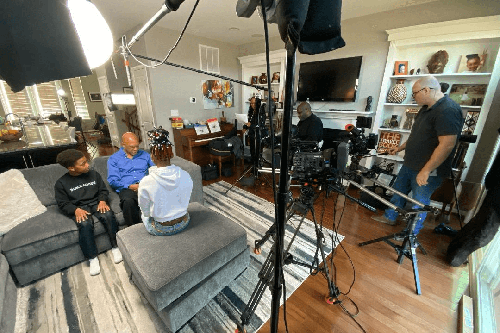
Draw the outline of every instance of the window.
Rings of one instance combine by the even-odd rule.
[[[30,99],[28,91],[32,88],[31,87],[27,87],[21,91],[16,93],[13,93],[10,87],[4,81],[0,81],[0,99],[6,115],[10,113],[14,113],[18,115],[23,118],[27,116],[36,115],[36,114],[32,112],[33,108]]]
[[[207,46],[199,44],[200,60],[200,69],[208,72],[215,73],[220,73],[219,64],[219,49],[217,48]]]
[[[49,82],[40,84],[33,86],[33,89],[36,93],[33,95],[38,97],[36,99],[39,112],[44,118],[48,118],[51,114],[62,113],[60,99],[57,93],[56,83],[53,81]]]
[[[80,78],[73,78],[68,80],[69,82],[71,92],[75,107],[76,115],[84,119],[90,119],[88,112],[85,96],[82,87]]]

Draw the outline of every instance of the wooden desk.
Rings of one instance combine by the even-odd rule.
[[[225,123],[220,125],[221,130],[220,132],[201,135],[197,135],[195,130],[193,128],[183,129],[173,129],[174,139],[174,144],[176,156],[178,156],[190,161],[201,166],[210,163],[210,154],[208,148],[208,143],[215,138],[221,138],[227,134],[233,129],[234,125],[229,123]]]

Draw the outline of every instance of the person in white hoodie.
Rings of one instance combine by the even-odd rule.
[[[170,164],[171,152],[169,148],[172,145],[168,139],[169,132],[160,127],[148,132],[150,143],[150,150],[151,158],[155,165],[149,168],[149,174],[140,181],[138,191],[138,201],[142,214],[141,218],[148,232],[153,235],[163,236],[164,235],[173,235],[185,229],[191,220],[187,210],[193,186],[193,182],[189,174],[177,166]]]

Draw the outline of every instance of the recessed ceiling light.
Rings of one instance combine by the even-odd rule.
[[[236,27],[231,27],[230,26],[229,31],[239,31],[240,29]]]
[[[255,37],[258,38],[263,37],[263,34],[252,34],[251,37]]]

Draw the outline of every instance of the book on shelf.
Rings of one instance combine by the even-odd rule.
[[[388,149],[399,147],[401,140],[401,134],[397,132],[382,131],[380,134],[379,143],[378,142],[377,153],[379,154],[388,153]]]

